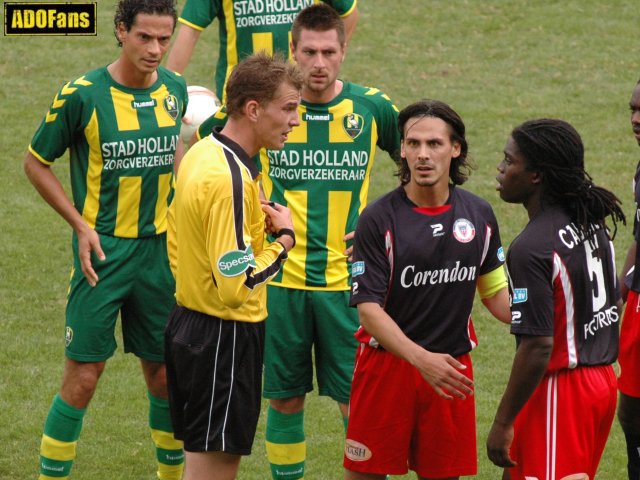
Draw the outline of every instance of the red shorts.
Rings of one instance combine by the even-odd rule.
[[[446,400],[438,396],[433,389],[421,376],[417,369],[405,361],[386,351],[361,344],[358,349],[351,392],[349,418],[344,460],[344,467],[349,470],[362,473],[404,475],[410,469],[423,477],[445,477],[475,475],[477,471],[475,409],[474,398]],[[466,354],[457,359],[468,367],[462,372],[472,379],[473,375],[470,355]]]
[[[563,370],[552,375],[546,375],[517,417],[514,427],[515,432],[510,454],[518,466],[510,469],[511,480],[533,479],[550,480],[562,479],[571,475],[586,473],[590,479],[594,477],[611,428],[615,413],[617,396],[615,374],[611,365],[606,366],[580,367],[573,370]]]
[[[620,338],[620,348],[618,360],[620,368],[620,374],[618,380],[618,389],[623,393],[629,396],[636,397],[640,397],[640,373],[639,369],[640,363],[640,293],[630,290],[628,294],[627,302],[621,327]]]

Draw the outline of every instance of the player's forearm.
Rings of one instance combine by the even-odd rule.
[[[276,241],[265,247],[259,254],[255,255],[252,259],[255,266],[250,266],[248,257],[250,253],[243,255],[237,250],[223,254],[210,252],[209,256],[214,279],[218,290],[219,298],[226,307],[233,309],[239,308],[250,300],[257,288],[263,288],[279,271],[286,257],[286,247],[281,243]]]
[[[167,58],[166,67],[171,70],[183,74],[189,63],[195,47],[201,33],[202,32],[182,23],[178,28],[178,30],[174,44]]]
[[[357,5],[352,12],[347,16],[343,17],[343,21],[345,29],[345,39],[348,46],[352,37],[355,31],[358,21],[359,17],[359,13]]]
[[[405,360],[414,365],[420,354],[419,350],[424,350],[407,337],[398,325],[384,310],[381,306],[375,303],[363,303],[358,305],[358,311],[361,325],[367,333],[374,337],[377,341],[384,349],[400,358]]]
[[[545,374],[553,346],[553,337],[538,337],[528,336],[522,337],[516,352],[508,384],[497,411],[494,422],[504,425],[512,425],[516,417],[536,389]]]
[[[637,252],[637,244],[636,240],[633,240],[628,250],[626,259],[620,274],[619,283],[623,302],[626,302],[627,295],[628,293],[628,289],[624,282],[625,277],[627,273],[632,267],[635,263],[635,259]]]
[[[62,185],[49,166],[43,164],[32,154],[28,152],[24,162],[24,170],[28,178],[38,192],[42,197],[77,233],[89,227],[66,194]]]
[[[511,311],[509,306],[508,289],[504,287],[493,296],[482,299],[483,304],[494,317],[505,324],[511,324]]]

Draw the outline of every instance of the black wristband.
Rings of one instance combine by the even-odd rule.
[[[292,229],[286,228],[282,228],[274,234],[274,238],[278,238],[282,236],[283,235],[287,235],[291,237],[293,241],[293,244],[291,248],[295,247],[296,243],[296,240],[295,233]]]

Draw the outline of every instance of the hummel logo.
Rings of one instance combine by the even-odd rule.
[[[432,229],[433,238],[434,237],[442,236],[444,233],[444,229],[442,224],[438,223],[438,224],[429,225]]]

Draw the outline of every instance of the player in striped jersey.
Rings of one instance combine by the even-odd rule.
[[[347,410],[356,344],[353,335],[358,326],[356,313],[348,307],[351,267],[346,254],[345,235],[354,230],[359,215],[366,203],[371,171],[377,146],[394,156],[399,148],[399,134],[396,123],[397,110],[387,96],[377,89],[364,87],[337,79],[345,55],[346,41],[344,25],[335,10],[323,4],[308,7],[298,15],[292,28],[292,52],[305,77],[300,109],[301,124],[292,131],[283,151],[263,150],[260,155],[265,196],[271,200],[291,208],[297,235],[297,243],[284,267],[268,286],[268,316],[265,347],[265,373],[264,396],[270,399],[266,430],[266,447],[273,479],[304,479],[306,452],[304,421],[305,394],[313,389],[313,371],[315,366],[319,394],[329,396],[338,403],[346,427]]]
[[[580,136],[571,125],[561,120],[540,119],[526,122],[513,130],[504,150],[504,158],[498,166],[498,190],[503,201],[524,204],[530,221],[512,243],[507,255],[512,317],[511,332],[516,335],[517,347],[510,377],[487,440],[487,451],[492,462],[508,470],[504,473],[512,480],[536,479],[545,480],[586,480],[594,478],[614,417],[616,405],[616,379],[612,366],[618,355],[619,304],[620,296],[617,282],[613,244],[604,220],[610,215],[614,223],[626,220],[614,194],[594,184],[584,168],[584,149]]]
[[[628,463],[627,467],[629,480],[640,480],[640,376],[639,372],[640,364],[640,253],[638,249],[638,240],[640,240],[640,161],[634,176],[633,186],[636,208],[633,231],[634,239],[629,248],[626,261],[622,271],[621,286],[623,300],[627,302],[621,327],[620,338],[620,353],[618,361],[620,368],[620,374],[618,380],[618,388],[620,392],[620,399],[618,409],[618,418],[626,439]],[[632,130],[637,141],[640,146],[640,81],[638,81],[633,91],[629,102]]]
[[[265,51],[270,54],[278,52],[284,55],[290,56],[291,27],[296,15],[307,6],[320,2],[321,0],[289,0],[285,1],[257,0],[187,0],[179,19],[179,26],[175,41],[167,60],[167,68],[184,74],[202,31],[217,18],[219,22],[219,49],[215,77],[215,89],[219,98],[223,99],[225,83],[234,66],[241,60],[254,52]],[[322,0],[325,3],[335,8],[344,20],[348,42],[355,29],[358,17],[357,0]]]
[[[177,14],[172,0],[120,0],[115,17],[115,35],[121,47],[120,56],[110,65],[91,71],[61,88],[31,142],[25,161],[25,172],[42,197],[73,227],[73,267],[66,311],[65,340],[65,365],[60,393],[55,396],[45,424],[41,447],[40,479],[67,478],[72,466],[84,415],[107,361],[116,349],[114,329],[117,317],[121,316],[125,352],[132,352],[140,358],[150,402],[149,421],[159,464],[157,474],[160,479],[180,479],[184,457],[181,443],[173,438],[167,399],[163,346],[163,332],[173,301],[174,283],[169,269],[166,248],[167,208],[172,195],[173,162],[187,100],[186,85],[180,76],[160,66],[175,26]],[[72,201],[67,196],[50,166],[69,149]]]

